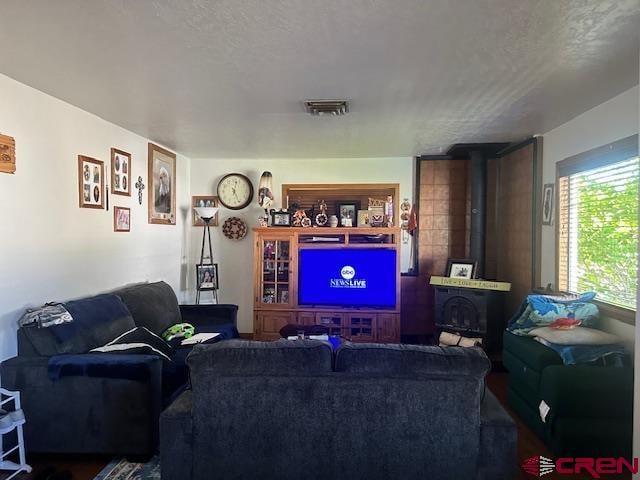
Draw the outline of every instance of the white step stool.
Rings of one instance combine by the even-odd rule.
[[[10,402],[14,402],[14,410],[5,416],[0,415],[0,470],[8,470],[13,472],[6,480],[12,479],[22,472],[30,473],[33,469],[26,463],[23,430],[23,425],[25,421],[21,408],[19,392],[13,392],[0,388],[0,407]],[[18,444],[6,451],[3,450],[3,435],[12,431],[16,428]],[[5,459],[5,458],[16,450],[18,451],[20,464]]]

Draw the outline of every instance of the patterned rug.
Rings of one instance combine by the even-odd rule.
[[[147,463],[131,463],[123,459],[118,459],[111,462],[96,476],[94,480],[160,480],[160,472],[159,457],[155,456]]]

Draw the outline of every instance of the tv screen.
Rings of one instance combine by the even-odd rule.
[[[386,308],[395,307],[396,297],[396,251],[387,249],[300,249],[299,254],[298,303],[302,305],[313,305],[359,307],[379,307]]]

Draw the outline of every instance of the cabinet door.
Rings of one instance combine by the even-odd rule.
[[[328,329],[328,334],[333,335],[346,336],[347,333],[346,328],[345,319],[345,315],[340,313],[330,312],[318,312],[315,316],[315,324],[320,325],[326,326]]]
[[[297,312],[297,324],[300,325],[311,326],[316,324],[315,317],[316,317],[314,313],[312,312]]]
[[[355,342],[374,342],[375,337],[377,314],[357,313],[353,314],[348,314],[347,338]]]
[[[381,343],[400,343],[400,337],[399,314],[378,314],[377,325],[377,341]]]
[[[260,312],[256,313],[256,335],[259,340],[275,340],[281,338],[279,331],[283,327],[294,322],[295,314],[291,312],[267,311],[269,312]]]
[[[291,250],[291,237],[275,237],[259,239],[259,265],[256,303],[263,307],[287,307],[293,304],[291,267],[292,269]]]

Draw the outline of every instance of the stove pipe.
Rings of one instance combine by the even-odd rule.
[[[474,150],[470,152],[471,172],[471,207],[470,230],[470,258],[477,260],[476,278],[483,278],[484,274],[485,252],[486,201],[487,175],[487,161],[482,151],[478,150]]]

